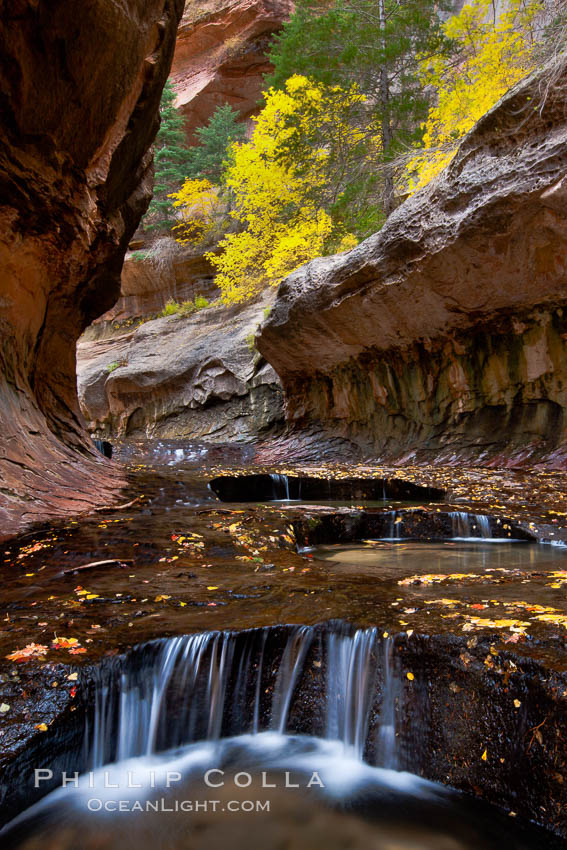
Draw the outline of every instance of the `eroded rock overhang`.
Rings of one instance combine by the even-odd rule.
[[[259,349],[281,377],[285,389],[288,421],[297,429],[311,429],[319,424],[383,456],[508,463],[543,457],[559,466],[564,463],[567,354],[567,287],[567,153],[566,66],[565,62],[549,86],[549,69],[542,70],[513,90],[476,125],[445,172],[394,212],[382,230],[350,252],[313,261],[288,277],[280,286],[276,303],[256,340]]]

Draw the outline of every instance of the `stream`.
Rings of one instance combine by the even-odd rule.
[[[250,847],[250,813],[256,816],[252,846],[267,847],[365,847],[406,850],[489,850],[501,845],[518,850],[553,846],[549,835],[524,822],[512,822],[501,812],[406,771],[397,770],[396,720],[402,695],[392,639],[380,638],[376,629],[348,631],[338,625],[324,633],[305,627],[291,629],[283,643],[275,672],[271,630],[237,636],[229,633],[209,633],[164,640],[136,649],[121,663],[100,668],[94,684],[94,704],[84,732],[88,769],[45,797],[2,831],[2,848],[56,847],[74,849],[133,847],[221,847],[229,832],[231,846]],[[321,735],[294,733],[297,717],[292,710],[302,688],[320,689]],[[363,760],[370,737],[376,737],[378,767]],[[372,697],[380,678],[380,709],[372,722]],[[311,651],[319,642],[324,661],[311,661]],[[305,682],[316,669],[320,683]]]
[[[54,738],[47,727],[34,751],[44,779],[31,791],[31,772],[22,779],[23,800],[10,802],[1,848],[92,850],[204,847],[371,847],[380,850],[468,850],[552,848],[566,845],[535,824],[533,794],[549,794],[545,783],[517,787],[513,765],[527,758],[535,775],[547,763],[528,738],[548,700],[546,736],[561,722],[556,689],[544,698],[539,683],[547,666],[563,675],[548,616],[567,616],[559,593],[567,574],[567,548],[534,543],[525,531],[499,518],[442,507],[442,493],[389,480],[370,483],[344,477],[335,485],[312,475],[302,477],[303,489],[287,474],[255,472],[245,449],[160,444],[122,449],[131,470],[134,500],[124,511],[108,511],[41,530],[4,546],[1,644],[3,657],[32,643],[46,649],[4,679],[4,698],[14,709],[4,743],[14,748],[14,770],[18,770],[20,742],[39,738],[25,678],[42,670],[48,684],[37,700],[53,706]],[[519,649],[530,661],[523,673],[507,656]],[[499,809],[473,798],[485,783]],[[71,665],[71,685],[61,685],[61,664]],[[60,788],[61,770],[77,779]],[[509,710],[511,727],[502,734],[502,718]],[[208,786],[204,779],[208,772],[223,784]],[[489,706],[482,689],[492,688]]]

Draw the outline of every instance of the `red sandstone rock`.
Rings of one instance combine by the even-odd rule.
[[[293,0],[209,0],[203,3],[196,0],[188,0],[178,35],[171,75],[178,95],[177,103],[185,114],[187,131],[191,140],[193,131],[204,124],[219,105],[228,103],[240,112],[244,120],[258,112],[258,103],[263,86],[263,77],[271,68],[265,54],[272,36],[290,16],[293,9]]]
[[[212,300],[218,296],[218,290],[213,280],[215,271],[202,253],[183,257],[170,263],[155,263],[145,260],[137,260],[131,256],[126,258],[122,273],[120,298],[113,307],[97,320],[95,324],[157,315],[169,300],[181,302],[194,299],[196,295],[203,295]]]
[[[246,120],[257,111],[263,84],[263,76],[272,69],[265,55],[272,36],[293,11],[292,0],[210,0],[203,2],[188,0],[178,32],[171,74],[185,118],[190,141],[197,141],[192,134],[195,128],[204,124],[218,106],[229,102]],[[173,262],[147,262],[127,257],[123,272],[120,300],[97,321],[121,320],[157,314],[169,299],[180,301],[191,299],[197,294],[212,295],[214,288],[212,283],[213,269],[203,256],[175,258]],[[141,242],[130,247],[148,250],[149,246]]]
[[[175,315],[148,321],[130,332],[93,339],[96,328],[90,329],[79,342],[77,349],[78,384],[81,407],[93,433],[100,438],[129,437],[188,438],[216,442],[249,442],[261,435],[278,432],[283,416],[279,381],[273,370],[250,346],[250,340],[275,293],[269,290],[260,299],[241,305],[209,307],[188,316]]]
[[[162,86],[169,71],[177,24],[183,7],[181,0],[98,0],[87,4],[78,0],[6,0],[0,21],[0,204],[0,537],[14,533],[35,521],[67,515],[112,498],[123,483],[121,475],[92,449],[77,403],[75,368],[75,342],[87,325],[112,305],[118,297],[123,254],[149,201],[152,181],[151,145],[157,129],[157,115]]]

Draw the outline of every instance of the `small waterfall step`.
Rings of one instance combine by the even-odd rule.
[[[393,656],[393,639],[379,636],[376,628],[348,631],[340,624],[334,629],[301,626],[268,628],[239,633],[209,632],[154,641],[133,649],[127,656],[110,660],[95,671],[93,708],[88,718],[85,739],[87,745],[86,760],[90,768],[143,755],[149,755],[200,740],[216,740],[233,735],[273,730],[279,733],[301,732],[339,741],[358,759],[362,759],[371,733],[373,708],[382,693],[378,724],[387,723],[389,731],[379,739],[391,743],[382,749],[390,765],[395,763],[392,744],[395,726]]]
[[[336,512],[320,513],[315,523],[300,516],[293,516],[292,523],[295,537],[301,546],[331,545],[337,543],[355,543],[366,540],[401,541],[425,541],[458,540],[464,542],[537,542],[534,534],[509,519],[459,511],[448,511],[418,507],[411,507],[392,510],[363,510],[345,513]]]
[[[293,500],[314,501],[353,501],[357,503],[367,501],[411,501],[432,502],[441,501],[445,496],[445,492],[437,488],[421,486],[395,478],[336,478],[338,479],[274,473],[235,476],[223,475],[213,479],[209,483],[211,489],[222,502],[257,502]]]

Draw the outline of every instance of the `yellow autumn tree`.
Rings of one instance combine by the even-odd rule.
[[[217,191],[208,179],[186,179],[179,192],[168,195],[172,200],[173,207],[178,211],[178,222],[171,228],[176,240],[182,244],[195,244],[203,240],[207,233],[214,227],[216,215],[221,205],[219,200]]]
[[[450,65],[441,57],[421,61],[422,83],[437,90],[436,105],[431,108],[425,123],[421,149],[407,165],[408,190],[412,195],[443,170],[455,155],[459,142],[481,117],[516,83],[534,69],[534,53],[537,42],[537,23],[542,7],[540,0],[509,0],[500,16],[495,21],[492,0],[473,0],[444,24],[445,35],[452,41],[457,50],[458,62]]]
[[[344,117],[347,111],[362,100],[356,85],[348,91],[312,83],[305,77],[295,75],[288,80],[284,90],[270,90],[266,95],[266,105],[255,121],[252,137],[248,142],[234,144],[229,151],[230,162],[223,179],[225,190],[230,193],[232,207],[231,216],[238,222],[239,232],[229,234],[220,242],[221,254],[211,253],[207,256],[217,271],[216,280],[225,303],[237,303],[250,298],[267,285],[276,285],[288,274],[309,260],[324,253],[324,247],[333,230],[333,221],[321,205],[320,196],[325,187],[325,164],[330,154],[328,146],[309,144],[314,128],[334,122],[347,133],[351,132]]]

